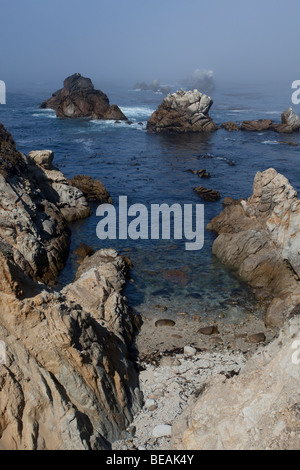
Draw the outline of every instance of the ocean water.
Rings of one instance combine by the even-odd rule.
[[[133,124],[81,119],[71,120],[56,118],[54,110],[39,110],[39,104],[51,95],[54,90],[48,90],[8,94],[6,106],[0,106],[0,120],[12,134],[20,150],[24,153],[34,150],[50,149],[55,152],[55,164],[68,178],[78,174],[86,174],[103,182],[116,205],[121,194],[128,196],[128,205],[139,203],[147,205],[158,203],[203,204],[202,200],[193,192],[194,187],[201,185],[220,191],[222,198],[229,196],[236,198],[251,196],[253,180],[256,172],[272,167],[287,176],[296,190],[300,190],[299,147],[284,145],[290,141],[300,143],[300,134],[280,135],[272,132],[264,133],[227,132],[221,129],[209,135],[154,135],[146,133],[146,122],[163,98],[162,94],[134,91],[127,87],[102,89],[109,97],[111,104],[117,103]],[[251,313],[262,314],[255,305],[255,300],[244,285],[212,255],[211,249],[215,234],[205,231],[205,245],[201,251],[185,251],[185,240],[128,240],[100,241],[96,235],[96,227],[99,220],[95,214],[97,205],[92,205],[93,215],[87,219],[72,224],[72,242],[69,259],[58,280],[57,289],[73,280],[78,265],[76,256],[73,252],[81,242],[85,242],[95,249],[112,247],[130,258],[133,264],[132,277],[125,292],[131,306],[141,313],[149,315],[157,313],[162,306],[167,308],[169,317],[180,312],[207,317],[218,316],[221,312],[229,321],[241,321]],[[241,84],[237,86],[219,86],[213,95],[214,104],[209,114],[218,125],[229,120],[240,122],[246,119],[270,118],[276,122],[280,121],[280,113],[292,105],[290,84],[248,86]],[[205,203],[205,224],[222,210],[222,201]],[[186,170],[204,168],[211,173],[211,180],[201,179]],[[294,106],[294,110],[300,114],[300,106]]]

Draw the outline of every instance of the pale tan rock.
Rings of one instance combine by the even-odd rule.
[[[207,228],[217,232],[218,236],[213,245],[213,252],[224,264],[237,271],[240,277],[254,288],[258,298],[267,299],[277,299],[276,303],[277,307],[282,300],[281,313],[272,302],[267,313],[266,321],[269,326],[281,326],[289,312],[300,300],[300,284],[298,280],[300,276],[300,202],[297,198],[297,194],[286,178],[271,168],[262,173],[258,172],[255,177],[253,188],[253,195],[248,199],[226,206],[222,212],[208,224]]]
[[[295,317],[283,329],[279,338],[266,347],[258,351],[248,362],[239,375],[227,380],[221,376],[217,376],[209,383],[198,401],[193,405],[187,411],[172,428],[173,446],[176,450],[234,450],[295,449],[300,447],[299,427],[299,390],[300,368],[295,361],[297,351],[294,346],[300,338],[300,317]]]

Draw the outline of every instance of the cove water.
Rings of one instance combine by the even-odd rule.
[[[254,176],[257,172],[272,167],[287,177],[296,190],[300,190],[299,147],[285,145],[284,142],[300,143],[299,134],[286,135],[269,132],[261,133],[231,132],[221,129],[209,135],[154,135],[146,133],[146,122],[163,99],[163,95],[151,92],[134,91],[127,87],[100,87],[110,98],[111,104],[118,104],[132,124],[80,119],[76,120],[58,119],[53,110],[39,110],[39,103],[50,97],[54,89],[19,93],[7,93],[7,104],[0,107],[0,120],[12,134],[20,151],[27,153],[33,150],[52,149],[55,154],[54,164],[69,178],[79,174],[85,174],[102,181],[116,204],[120,195],[127,195],[128,204],[203,204],[202,200],[192,189],[200,185],[219,191],[222,197],[242,198],[251,196]],[[124,240],[100,241],[96,234],[96,227],[99,220],[96,216],[97,205],[92,205],[93,215],[87,219],[72,224],[72,242],[69,259],[58,280],[57,289],[73,280],[78,266],[76,256],[73,252],[81,242],[88,243],[94,250],[111,246],[131,259],[134,266],[125,293],[131,306],[141,313],[151,315],[166,307],[170,316],[183,311],[189,314],[213,317],[222,314],[230,321],[242,321],[251,312],[261,314],[255,305],[255,300],[244,285],[212,255],[212,245],[215,235],[206,230],[204,245],[201,251],[186,251],[184,247],[185,240]],[[281,86],[219,86],[212,96],[214,100],[210,113],[217,125],[230,120],[238,122],[248,119],[269,118],[279,123],[281,113],[292,105],[290,84],[286,83]],[[205,224],[222,211],[222,201],[205,203]],[[186,170],[204,168],[211,173],[211,179],[202,179]],[[300,115],[300,106],[294,106],[294,111]]]

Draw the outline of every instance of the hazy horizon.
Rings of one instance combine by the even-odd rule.
[[[249,4],[236,0],[208,2],[192,0],[188,2],[179,0],[153,1],[149,3],[132,0],[126,2],[118,0],[103,1],[95,0],[53,0],[49,2],[42,0],[15,0],[11,2],[0,0],[2,22],[0,35],[2,48],[0,79],[6,82],[8,92],[14,88],[39,87],[61,88],[64,78],[76,72],[91,78],[96,87],[105,86],[109,83],[116,85],[124,83],[132,86],[136,82],[158,79],[164,84],[171,84],[190,76],[197,68],[213,70],[216,83],[256,83],[263,82],[291,84],[295,79],[300,79],[297,61],[300,38],[298,23],[300,8],[298,0],[289,0],[279,5],[269,0],[254,0]]]

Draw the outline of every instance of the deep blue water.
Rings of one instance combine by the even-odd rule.
[[[55,151],[55,163],[68,178],[80,173],[101,179],[116,204],[120,195],[127,195],[129,205],[136,203],[148,204],[163,203],[199,204],[204,202],[192,191],[195,186],[202,185],[218,190],[222,196],[247,197],[252,193],[252,184],[256,172],[272,167],[288,177],[296,190],[300,190],[299,148],[278,143],[290,141],[300,142],[300,135],[280,135],[272,132],[262,133],[227,132],[221,129],[210,135],[194,135],[174,136],[148,135],[145,129],[146,121],[164,97],[158,93],[133,91],[126,88],[102,89],[108,94],[111,103],[117,103],[133,124],[96,121],[58,119],[52,110],[38,110],[39,104],[51,95],[54,90],[38,92],[7,94],[7,106],[0,106],[0,120],[12,134],[23,154],[32,150],[49,149]],[[95,249],[111,246],[129,257],[135,266],[132,272],[133,282],[129,283],[126,292],[130,304],[141,312],[152,313],[157,305],[166,305],[170,313],[186,311],[190,314],[212,315],[224,312],[230,318],[244,318],[254,301],[245,287],[210,254],[215,234],[205,231],[205,247],[200,251],[189,252],[184,250],[184,241],[100,241],[96,235],[97,220],[94,207],[93,216],[72,225],[72,244],[69,260],[58,281],[58,286],[63,285],[73,279],[77,264],[73,251],[83,240]],[[291,90],[287,84],[283,86],[245,86],[219,87],[213,95],[214,101],[210,114],[218,125],[230,119],[237,122],[247,119],[269,118],[279,123],[281,112],[291,106]],[[206,223],[222,210],[222,201],[213,203],[205,203],[205,215]],[[204,168],[212,174],[211,180],[202,180],[185,170]],[[238,288],[242,306],[229,307],[226,302]],[[179,270],[180,274],[171,280],[168,275],[169,270]],[[299,114],[300,106],[294,106],[294,110]]]

